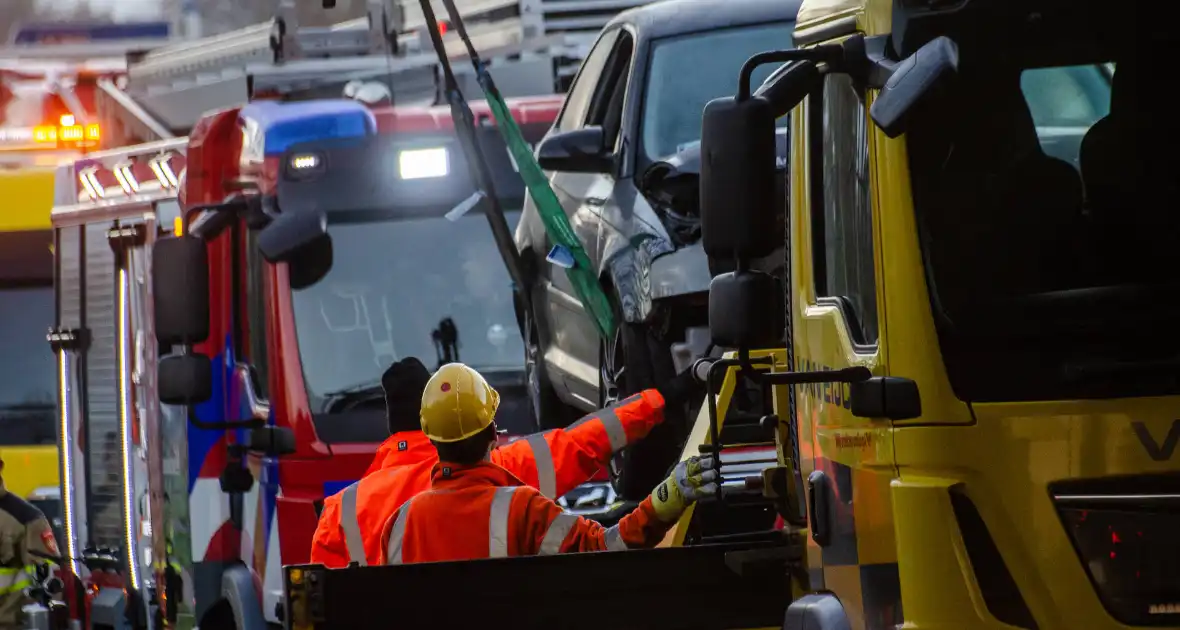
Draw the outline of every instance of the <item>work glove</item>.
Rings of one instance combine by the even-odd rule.
[[[702,497],[716,493],[719,481],[719,474],[716,468],[714,458],[710,456],[695,456],[679,463],[673,470],[670,476],[659,485],[650,496],[657,517],[664,523],[677,521],[687,508]]]
[[[694,376],[694,370],[691,368],[679,374],[668,382],[658,386],[656,388],[663,398],[667,407],[672,407],[689,403],[697,396],[703,394],[705,390],[705,384]]]

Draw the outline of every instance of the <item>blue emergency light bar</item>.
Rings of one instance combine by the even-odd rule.
[[[51,44],[87,42],[113,41],[131,39],[166,39],[170,36],[171,24],[166,21],[150,21],[115,24],[97,24],[62,22],[21,24],[11,43],[22,45]]]
[[[321,140],[341,140],[371,136],[377,133],[376,119],[368,108],[359,102],[345,99],[326,99],[285,103],[272,101],[259,101],[243,106],[238,114],[246,129],[246,142],[255,143],[261,141],[261,153],[267,157],[280,156],[293,146],[305,142]]]

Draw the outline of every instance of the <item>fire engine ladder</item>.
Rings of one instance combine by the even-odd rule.
[[[203,113],[243,103],[258,95],[338,97],[343,84],[352,80],[386,80],[397,103],[429,104],[437,101],[437,60],[429,42],[418,0],[368,0],[368,16],[327,27],[298,27],[292,0],[284,0],[276,17],[267,22],[220,35],[155,49],[129,64],[125,89],[107,83],[100,92],[105,126],[117,124],[136,140],[145,141],[169,137],[160,132],[185,133]],[[519,90],[505,89],[506,95],[552,93],[556,82],[536,77],[553,75],[553,58],[565,64],[564,74],[571,76],[600,27],[621,10],[652,0],[457,0],[456,5],[465,19],[473,42],[495,74],[515,72]],[[466,53],[456,34],[449,33],[444,37],[449,56],[462,59]],[[546,67],[544,72],[521,63],[530,59]],[[455,64],[459,74],[470,74],[468,64]],[[496,79],[507,86],[515,82]]]

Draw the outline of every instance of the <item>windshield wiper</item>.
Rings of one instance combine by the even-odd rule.
[[[359,384],[331,392],[326,393],[321,408],[323,413],[330,413],[341,410],[343,406],[352,403],[366,402],[378,396],[384,396],[384,391],[381,381],[379,380]]]

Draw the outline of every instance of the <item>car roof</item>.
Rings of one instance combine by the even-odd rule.
[[[624,11],[609,22],[607,27],[622,23],[631,24],[637,29],[639,39],[658,39],[696,32],[795,19],[802,0],[686,0],[658,0],[652,3]]]

